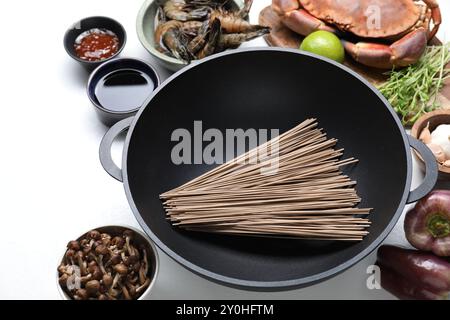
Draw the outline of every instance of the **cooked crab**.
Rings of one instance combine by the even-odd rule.
[[[346,50],[356,61],[369,66],[386,69],[405,66],[415,63],[422,56],[429,40],[435,36],[441,23],[441,14],[437,0],[299,0],[273,0],[272,6],[275,12],[282,17],[283,24],[295,32],[305,36],[317,30],[325,30],[333,32],[340,36]]]

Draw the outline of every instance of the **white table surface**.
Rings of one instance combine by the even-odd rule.
[[[122,185],[111,178],[103,170],[98,160],[98,149],[101,139],[107,128],[100,124],[86,95],[85,88],[88,74],[66,55],[62,43],[64,33],[71,24],[81,18],[94,15],[107,15],[123,23],[128,32],[128,43],[122,55],[153,61],[139,42],[135,30],[135,19],[143,0],[124,1],[120,0],[29,1],[2,1],[0,5],[0,25],[2,32],[0,50],[1,147],[0,253],[0,299],[59,299],[55,276],[56,267],[67,242],[94,227],[113,224],[138,225],[129,207]],[[258,293],[235,290],[213,283],[192,274],[159,251],[161,265],[153,295],[154,299],[334,299],[372,299],[393,298],[383,290],[370,291],[366,287],[366,268],[375,261],[374,254],[344,273],[328,281],[305,289],[278,293]],[[441,39],[447,39],[450,31],[450,3],[441,0],[444,24],[440,32]],[[386,241],[391,244],[406,245],[402,229],[403,218]],[[271,0],[255,0],[250,20],[257,22],[258,13]],[[416,166],[414,172],[414,185],[423,178]],[[114,157],[120,161],[120,143],[114,147]],[[264,41],[259,39],[245,46],[264,46]],[[170,73],[159,68],[162,79]]]

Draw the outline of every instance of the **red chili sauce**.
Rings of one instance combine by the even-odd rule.
[[[119,39],[116,34],[108,30],[102,29],[91,29],[79,35],[75,41],[75,45],[74,43],[76,53],[79,58],[88,61],[100,61],[109,58],[113,56],[118,52],[119,48]]]

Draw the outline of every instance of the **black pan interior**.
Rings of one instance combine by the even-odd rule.
[[[305,278],[334,268],[353,258],[370,245],[387,227],[401,203],[407,180],[407,156],[401,130],[382,100],[360,80],[336,66],[313,57],[290,52],[262,51],[243,52],[224,56],[201,64],[181,74],[163,88],[148,104],[139,119],[130,139],[127,162],[128,182],[134,202],[144,222],[159,239],[175,254],[204,269],[223,276],[250,281],[284,281]],[[158,195],[184,183],[214,167],[205,165],[173,165],[170,157],[172,148],[176,143],[169,140],[174,129],[185,128],[192,132],[194,120],[202,120],[204,129],[217,128],[223,131],[228,128],[277,128],[284,132],[309,117],[315,117],[328,134],[339,139],[339,146],[345,148],[346,156],[356,156],[361,162],[355,167],[347,169],[346,173],[358,181],[357,189],[363,200],[361,206],[374,208],[371,218],[373,223],[368,237],[362,243],[346,243],[235,237],[184,232],[173,228],[167,221]]]

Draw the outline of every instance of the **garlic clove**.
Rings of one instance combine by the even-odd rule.
[[[446,157],[442,147],[436,144],[430,143],[431,144],[427,144],[428,148],[432,151],[436,158],[439,163],[443,163],[446,161]]]
[[[446,160],[443,164],[444,167],[450,168],[450,160]]]
[[[432,137],[431,133],[429,129],[429,121],[427,125],[422,131],[419,137],[419,138],[422,142],[426,144],[430,144],[432,141]]]

